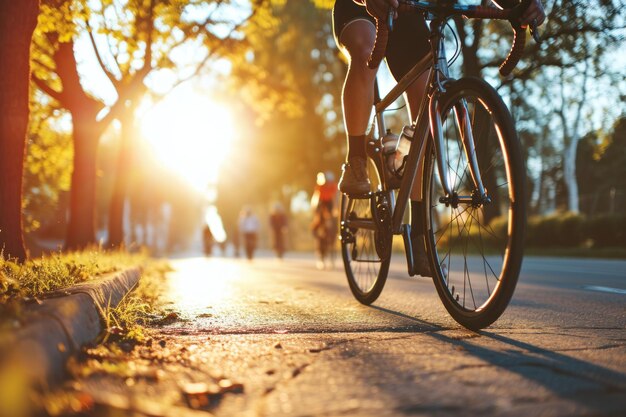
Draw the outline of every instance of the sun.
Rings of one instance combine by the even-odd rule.
[[[161,163],[187,182],[199,192],[205,191],[207,187],[217,182],[219,166],[230,152],[236,134],[232,114],[229,108],[214,101],[209,97],[187,88],[174,91],[159,103],[145,111],[141,123],[142,134],[150,145]]]

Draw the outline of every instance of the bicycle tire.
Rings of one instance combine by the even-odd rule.
[[[341,200],[340,232],[341,236],[341,252],[349,287],[353,295],[360,303],[368,305],[374,302],[379,296],[385,284],[390,264],[390,255],[383,259],[378,255],[375,246],[375,231],[372,229],[356,227],[350,224],[349,220],[357,219],[374,224],[371,208],[371,198],[352,199],[343,193]]]
[[[525,203],[525,166],[521,148],[511,115],[496,90],[483,80],[476,78],[465,78],[446,84],[446,92],[439,98],[450,184],[459,195],[467,195],[474,187],[467,166],[467,161],[460,141],[459,124],[454,121],[454,105],[460,103],[466,103],[475,140],[478,163],[486,190],[492,199],[491,204],[478,205],[474,204],[457,205],[440,203],[439,199],[443,194],[442,187],[437,184],[439,175],[435,159],[435,148],[432,139],[426,151],[423,180],[424,184],[426,241],[434,282],[439,296],[450,315],[464,327],[475,330],[489,326],[501,316],[511,299],[517,283],[523,257],[523,244],[526,220]]]

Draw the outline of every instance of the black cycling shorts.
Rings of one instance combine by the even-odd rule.
[[[403,13],[395,20],[393,30],[390,34],[386,54],[386,59],[391,72],[397,81],[401,78],[422,58],[430,51],[429,30],[422,14],[416,13]],[[374,22],[374,18],[368,14],[365,7],[357,5],[353,0],[336,0],[333,9],[333,32],[337,45],[341,45],[339,38],[344,28],[350,23],[356,20],[363,19]]]

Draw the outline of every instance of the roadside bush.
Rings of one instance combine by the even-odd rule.
[[[594,247],[626,246],[626,216],[622,215],[603,215],[592,218],[586,224],[585,230],[587,237],[592,240]]]
[[[561,215],[557,224],[557,234],[556,238],[558,245],[566,247],[578,247],[585,241],[584,233],[586,218],[582,215],[569,212]]]
[[[532,217],[528,219],[527,228],[526,241],[528,246],[539,247],[544,247],[555,246],[559,244],[559,240],[558,236],[559,230],[559,215],[549,215],[551,216],[537,217]]]
[[[626,215],[604,215],[588,219],[583,215],[571,213],[562,213],[548,216],[536,216],[528,219],[526,238],[526,244],[530,247],[580,247],[590,240],[594,247],[613,247],[626,246]]]

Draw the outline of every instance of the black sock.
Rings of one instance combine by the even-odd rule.
[[[424,205],[423,201],[411,200],[410,204],[411,212],[411,235],[414,236],[420,235],[424,235],[424,226],[422,216]]]
[[[360,135],[356,136],[348,135],[348,154],[347,159],[355,157],[361,157],[366,158],[366,135]]]

